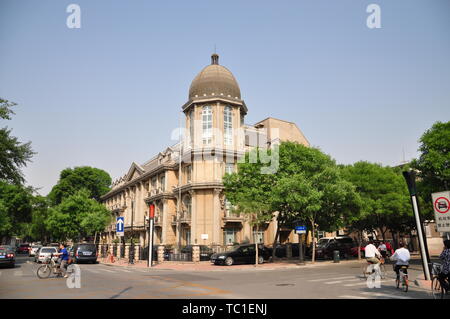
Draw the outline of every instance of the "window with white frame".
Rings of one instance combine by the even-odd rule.
[[[226,174],[230,174],[234,173],[234,163],[225,163],[225,172]]]
[[[207,145],[211,144],[212,138],[212,110],[211,106],[204,106],[202,110],[202,135],[203,145]]]
[[[233,141],[232,128],[232,109],[229,105],[224,108],[224,144],[227,145],[232,145]]]
[[[164,193],[165,189],[165,175],[162,175],[160,178],[160,187],[161,191],[163,191]]]

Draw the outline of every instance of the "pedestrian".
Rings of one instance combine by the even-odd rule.
[[[378,245],[378,250],[379,250],[383,258],[386,259],[387,255],[387,247],[384,242],[381,242],[379,246]]]
[[[442,287],[447,291],[449,290],[450,274],[450,240],[445,240],[444,243],[444,247],[443,251],[440,256],[441,262],[442,260],[441,270],[440,274],[438,276]],[[447,283],[446,281],[447,278]]]

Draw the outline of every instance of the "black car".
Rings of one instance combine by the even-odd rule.
[[[71,250],[70,255],[72,259],[75,263],[86,262],[96,263],[98,255],[97,248],[95,244],[83,243],[78,243],[80,244],[75,244]]]
[[[205,245],[199,245],[200,251],[200,261],[205,261],[210,260],[210,259],[213,254],[213,250],[209,247]],[[188,245],[181,249],[181,253],[191,254],[192,257],[193,246],[192,245]]]
[[[233,250],[225,252],[213,254],[211,257],[211,262],[217,265],[225,265],[230,266],[234,264],[251,264],[255,263],[256,251],[255,244],[247,244],[243,245],[236,246]],[[267,260],[271,257],[270,250],[266,247],[261,244],[260,243],[258,253],[258,263],[262,263]]]
[[[276,246],[275,256],[279,258],[286,258],[287,256],[287,245],[285,244],[280,244]],[[291,246],[292,257],[299,257],[299,251],[300,251],[298,243],[292,243]],[[303,246],[304,256],[309,256],[310,254],[310,248],[308,247],[304,244]]]
[[[339,251],[340,257],[343,258],[347,258],[352,255],[352,249],[355,245],[352,238],[344,236],[337,237],[331,238],[325,237],[318,240],[316,251],[316,258],[332,259],[335,250]]]
[[[12,268],[16,267],[15,266],[15,255],[14,248],[10,246],[0,246],[0,265],[6,265]]]

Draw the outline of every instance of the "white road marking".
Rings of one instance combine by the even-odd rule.
[[[21,271],[14,271],[14,276],[22,276],[23,274],[23,272]]]
[[[362,285],[367,285],[367,281],[365,279],[364,281],[360,283],[349,284],[345,284],[342,286],[349,287],[350,287]],[[388,280],[383,280],[381,281],[379,282],[381,283],[388,282]]]
[[[338,298],[354,299],[369,299],[369,297],[358,296],[346,295],[341,295],[343,296],[338,296]]]
[[[346,277],[342,277],[328,278],[316,279],[312,280],[308,280],[308,282],[316,282],[325,281],[333,279],[338,280],[342,279],[346,279],[355,278],[355,276],[344,276]]]
[[[382,293],[363,292],[362,292],[362,294],[374,296],[381,297],[385,297],[395,299],[413,299],[412,297],[402,296],[395,295]]]
[[[336,284],[342,283],[345,282],[358,281],[362,280],[360,278],[356,278],[354,279],[340,280],[338,281],[326,282],[323,284],[329,284],[327,285]]]

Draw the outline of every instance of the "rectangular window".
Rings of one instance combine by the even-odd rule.
[[[257,241],[257,243],[264,243],[264,231],[253,231],[253,239]]]
[[[224,230],[224,245],[232,245],[237,242],[237,229],[235,228],[227,228],[225,229]]]
[[[211,106],[204,106],[202,112],[202,135],[203,145],[207,145],[211,144],[212,138],[212,111]]]
[[[227,145],[232,145],[233,141],[232,130],[232,111],[231,107],[227,106],[226,106],[224,110],[224,144]]]
[[[160,179],[160,188],[163,193],[165,190],[165,177],[163,174]]]
[[[234,173],[234,163],[225,163],[225,172],[226,174],[230,174]]]
[[[189,183],[191,182],[192,174],[192,165],[189,165],[185,167],[186,178],[186,182]]]

